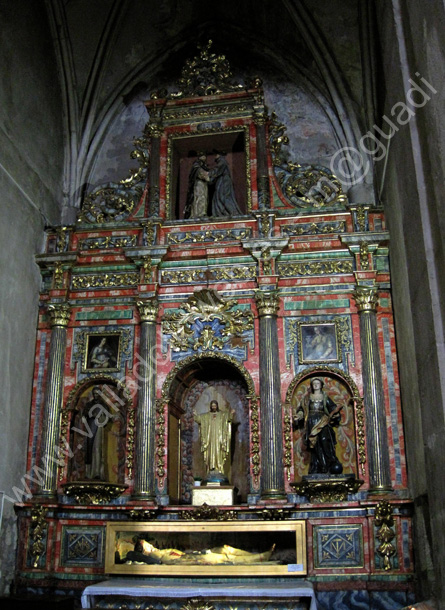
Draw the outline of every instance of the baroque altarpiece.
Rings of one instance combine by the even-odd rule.
[[[37,259],[43,277],[37,338],[28,462],[29,472],[40,473],[31,501],[18,505],[20,540],[16,587],[79,591],[109,574],[170,575],[193,578],[208,576],[304,577],[320,592],[366,590],[391,600],[408,600],[412,576],[411,528],[388,260],[388,233],[382,208],[351,203],[337,178],[327,169],[288,159],[286,130],[272,110],[265,107],[260,78],[242,85],[233,82],[226,59],[204,51],[184,67],[177,92],[155,91],[146,103],[149,119],[132,155],[139,166],[119,182],[99,185],[86,194],[76,225],[48,229],[45,250]],[[206,415],[225,414],[225,452],[215,480],[208,474],[215,469],[203,447]],[[201,560],[203,547],[217,555],[227,546],[253,556],[251,568],[233,557],[216,566]],[[177,551],[184,561],[137,561],[146,545]],[[316,423],[309,418],[318,393],[320,414]],[[196,175],[201,175],[199,201]]]

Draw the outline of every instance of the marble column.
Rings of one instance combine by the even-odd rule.
[[[57,451],[59,443],[60,425],[60,419],[63,400],[63,389],[67,334],[67,327],[69,323],[71,311],[68,303],[57,303],[48,305],[51,328],[50,352],[48,361],[46,391],[45,397],[40,460],[44,464],[42,481],[37,495],[41,498],[53,499],[56,495],[57,489],[57,477],[59,457]]]
[[[138,369],[138,405],[136,421],[135,481],[133,498],[154,502],[156,497],[155,482],[155,432],[156,410],[156,322],[159,308],[158,301],[154,298],[136,302],[141,320],[140,349],[139,353],[140,359]]]
[[[277,326],[277,314],[280,302],[276,291],[262,291],[258,290],[255,297],[259,316],[259,345],[260,357],[259,361],[260,375],[261,448],[261,499],[285,499],[284,482],[283,447],[282,414],[281,399],[279,353]]]
[[[367,436],[369,472],[370,478],[370,492],[375,493],[391,491],[391,482],[387,430],[387,423],[385,410],[383,386],[377,334],[377,322],[376,311],[378,300],[376,288],[358,287],[354,295],[359,314],[363,380],[364,388],[364,400]]]

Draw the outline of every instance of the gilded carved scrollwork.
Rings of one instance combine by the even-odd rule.
[[[80,482],[66,483],[62,485],[64,492],[68,496],[72,497],[80,504],[88,504],[97,505],[106,504],[118,497],[124,492],[127,487],[128,486],[98,481],[90,481],[86,482]]]
[[[156,446],[155,450],[156,470],[157,475],[162,483],[166,473],[165,467],[166,427],[166,406],[168,401],[161,399],[156,399]]]
[[[232,72],[228,61],[224,55],[218,55],[211,52],[212,41],[210,39],[206,45],[198,45],[199,55],[187,60],[181,72],[181,77],[178,82],[179,91],[169,94],[168,97],[175,99],[186,97],[205,96],[237,91],[241,91],[245,88],[240,84],[235,84],[232,80]],[[151,95],[158,98],[159,92],[158,92]]]
[[[353,260],[319,260],[317,261],[291,262],[282,262],[278,263],[278,274],[283,277],[302,276],[327,275],[338,274],[349,274],[353,272],[354,269]]]
[[[135,148],[130,156],[139,163],[139,167],[131,170],[129,176],[116,183],[112,182],[101,185],[97,187],[85,197],[79,217],[79,222],[102,224],[103,223],[120,221],[128,217],[135,209],[143,194],[147,179],[147,174],[149,163],[149,140],[151,136],[150,129],[146,127],[142,137],[133,139]]]
[[[160,223],[154,223],[151,221],[145,221],[141,223],[142,231],[142,246],[149,246],[154,245],[156,238],[160,225]]]
[[[129,511],[129,519],[136,521],[151,521],[156,519],[158,512],[157,508],[149,509],[134,509]]]
[[[78,250],[89,250],[98,249],[102,250],[119,248],[132,247],[136,246],[137,237],[136,235],[124,236],[114,236],[110,235],[104,237],[86,238],[78,241]]]
[[[189,599],[179,610],[215,610],[215,608],[212,604],[205,600],[201,599]]]
[[[98,274],[78,275],[72,276],[72,290],[80,290],[94,288],[107,288],[111,287],[136,286],[140,283],[140,274],[137,272],[130,272],[126,273],[108,273]]]
[[[130,480],[133,478],[134,458],[135,436],[135,409],[131,408],[128,411],[127,436],[127,449],[126,462],[128,473],[128,477]]]
[[[290,483],[299,495],[307,497],[309,501],[314,503],[335,502],[342,502],[347,500],[348,494],[356,494],[363,482],[363,480],[351,478],[340,480],[304,480],[300,483]]]
[[[255,279],[257,270],[255,265],[243,265],[235,267],[234,266],[222,267],[209,267],[193,269],[165,269],[161,271],[161,284],[183,284],[204,283],[208,281],[230,281],[251,280]]]
[[[337,234],[346,232],[346,223],[343,221],[337,221],[335,222],[319,222],[303,223],[287,225],[284,225],[282,229],[283,235],[291,236],[314,235]]]
[[[71,228],[66,226],[61,226],[56,228],[56,252],[60,253],[68,251],[69,242],[71,233]]]
[[[186,510],[180,511],[180,518],[184,520],[198,521],[205,520],[224,521],[235,520],[237,519],[237,515],[236,511],[230,510],[223,510],[214,506],[208,506],[205,502],[203,505],[191,510]]]
[[[283,145],[287,145],[290,141],[285,133],[286,127],[280,124],[276,115],[272,113],[269,125],[270,142],[269,142],[275,174],[282,191],[288,202],[295,207],[302,209],[319,209],[337,207],[343,207],[347,202],[347,195],[343,193],[341,184],[337,177],[325,167],[294,163],[286,160],[282,150]]]
[[[375,512],[375,525],[378,529],[376,536],[380,543],[379,547],[376,548],[377,552],[383,560],[383,566],[386,572],[391,569],[391,558],[396,552],[396,548],[391,542],[395,537],[396,534],[392,528],[394,527],[393,510],[390,504],[386,501],[382,501],[377,506]]]
[[[46,519],[47,510],[42,506],[38,505],[32,509],[31,514],[30,534],[32,542],[29,549],[29,553],[31,558],[33,568],[39,568],[39,561],[45,550],[45,546],[42,540],[45,538],[48,525]]]
[[[260,464],[261,463],[260,456],[260,446],[259,423],[259,397],[253,394],[246,397],[250,400],[250,425],[251,447],[251,455],[252,473],[255,479],[257,485],[261,469]]]
[[[186,243],[203,243],[210,242],[217,243],[223,241],[230,241],[235,240],[239,241],[250,237],[252,232],[248,227],[244,229],[214,230],[195,231],[177,232],[178,233],[170,232],[167,236],[167,243],[171,245],[178,245]]]
[[[360,265],[363,270],[368,270],[369,268],[369,247],[367,242],[361,242],[360,245],[359,257],[360,259]]]
[[[288,481],[290,481],[292,462],[292,419],[289,411],[284,414],[283,423],[284,447],[283,464],[287,472],[287,477]]]
[[[292,511],[288,509],[278,508],[274,508],[270,509],[263,509],[259,511],[258,516],[264,520],[269,521],[280,521],[292,518],[291,517]]]
[[[63,265],[61,262],[57,262],[55,265],[53,273],[53,288],[56,289],[62,289],[63,287]]]
[[[233,300],[225,301],[213,290],[204,289],[197,292],[181,305],[180,310],[171,313],[166,310],[162,323],[163,333],[171,336],[171,349],[176,352],[192,350],[210,351],[223,349],[226,344],[231,342],[234,338],[243,336],[244,332],[253,328],[253,317],[250,311],[236,309],[237,302]]]

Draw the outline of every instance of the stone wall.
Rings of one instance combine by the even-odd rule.
[[[410,485],[415,504],[417,565],[421,594],[424,599],[434,592],[445,608],[445,510],[443,501],[445,494],[443,438],[445,433],[444,406],[445,395],[443,314],[444,274],[443,232],[444,228],[443,203],[443,182],[445,138],[443,122],[444,23],[445,17],[443,3],[434,0],[426,4],[394,1],[378,3],[378,16],[387,94],[384,109],[385,115],[395,120],[402,108],[399,103],[406,103],[414,113],[406,124],[396,124],[397,130],[390,142],[386,173],[383,161],[378,168],[383,184],[383,196],[390,232],[396,321]],[[413,85],[410,79],[418,84],[425,93],[405,94]],[[430,547],[434,564],[434,574],[432,568]],[[390,130],[386,122],[386,134]]]
[[[16,501],[13,487],[23,488],[21,478],[25,475],[29,420],[40,275],[33,256],[41,249],[44,225],[49,222],[57,224],[59,216],[58,201],[60,190],[63,155],[61,122],[62,112],[52,44],[44,13],[40,4],[20,0],[13,4],[2,3],[0,18],[2,25],[2,36],[0,44],[0,64],[6,69],[0,94],[0,148],[2,152],[0,170],[0,203],[2,214],[0,226],[0,312],[0,385],[2,392],[0,407],[0,490]],[[5,499],[1,530],[2,550],[0,558],[0,593],[7,592],[13,576],[16,543],[15,516],[12,501]]]

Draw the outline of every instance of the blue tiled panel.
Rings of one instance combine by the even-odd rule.
[[[314,563],[316,568],[329,568],[362,567],[364,563],[362,525],[359,524],[347,526],[314,526]]]
[[[102,567],[104,562],[103,555],[105,528],[65,526],[62,529],[62,543],[61,564],[66,567],[72,566],[87,567]]]

